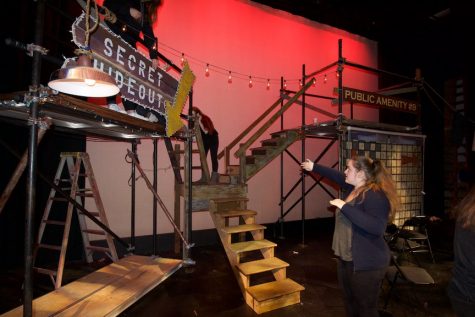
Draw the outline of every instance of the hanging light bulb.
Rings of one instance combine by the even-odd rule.
[[[327,76],[325,73],[324,78],[324,82],[326,85],[327,81]]]
[[[283,86],[285,90],[287,87],[286,79],[285,81],[284,79],[284,83]]]
[[[106,73],[98,69],[92,67],[92,52],[89,47],[89,39],[90,29],[89,25],[90,13],[90,5],[88,0],[86,12],[86,23],[84,48],[79,51],[79,56],[75,66],[62,68],[52,73],[48,86],[52,89],[63,93],[87,97],[106,97],[118,94],[120,91],[114,79]],[[99,21],[98,16],[95,21]]]
[[[232,82],[232,78],[231,71],[229,71],[228,79],[228,83],[231,84]]]
[[[253,77],[249,76],[249,88],[252,88],[253,87],[253,83],[252,78]]]
[[[184,53],[182,53],[181,58],[181,66],[183,66],[185,61],[185,57]]]
[[[336,71],[336,77],[338,78],[340,75],[338,71]]]
[[[127,26],[128,25],[124,24],[121,29],[123,33],[124,32],[127,32]]]
[[[210,73],[209,75],[209,64],[207,64],[205,72],[205,76],[208,77],[209,77]]]
[[[303,80],[299,79],[299,86],[302,87],[303,85],[302,81]]]
[[[86,55],[80,55],[78,58],[77,65],[73,67],[68,67],[59,69],[52,73],[51,78],[48,85],[51,89],[68,94],[76,95],[86,97],[105,97],[115,95],[120,91],[115,82],[108,74],[92,67],[92,62],[90,57]]]
[[[313,78],[312,82],[313,80],[313,85],[315,88],[316,84],[316,78]]]
[[[267,79],[267,90],[271,89],[270,88],[270,79]]]

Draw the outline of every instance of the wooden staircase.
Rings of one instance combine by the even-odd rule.
[[[294,142],[301,139],[301,133],[297,130],[285,130],[277,132],[271,134],[271,138],[261,141],[261,147],[250,148],[251,154],[245,156],[244,180],[247,181],[265,167],[269,163],[277,157]],[[228,175],[232,176],[240,174],[240,165],[229,165],[226,170]]]
[[[247,209],[247,198],[241,197],[224,198],[210,199],[210,213],[232,268],[247,304],[258,314],[294,304],[300,303],[300,292],[304,290],[302,286],[286,276],[286,269],[289,264],[274,256],[274,249],[277,244],[263,238],[265,227],[255,223],[256,211]],[[264,283],[259,281],[265,279]]]
[[[255,223],[256,211],[247,209],[247,181],[296,141],[302,137],[299,129],[279,131],[271,134],[271,139],[261,140],[261,147],[251,148],[284,112],[309,88],[313,81],[309,81],[292,98],[279,108],[278,107],[284,100],[280,98],[220,153],[218,158],[224,157],[226,175],[220,175],[218,184],[211,184],[206,160],[198,125],[193,129],[200,158],[200,166],[187,166],[189,161],[186,153],[191,153],[186,141],[184,151],[178,147],[173,148],[170,143],[167,148],[175,173],[175,222],[180,224],[180,201],[183,196],[185,206],[189,205],[187,191],[191,185],[192,211],[209,211],[227,256],[247,304],[258,314],[295,304],[300,303],[300,293],[304,290],[303,286],[287,277],[286,271],[289,264],[273,255],[277,244],[264,238],[265,227]],[[264,125],[244,143],[240,145],[234,156],[239,159],[239,165],[230,165],[230,151],[255,127],[276,108],[278,109]],[[187,171],[191,169],[201,169],[203,174],[202,182],[190,184],[183,181],[189,179]],[[182,168],[185,172],[184,179],[179,172]],[[182,154],[184,159],[184,166],[181,166]],[[247,155],[248,148],[252,154]]]
[[[192,200],[193,211],[209,211],[246,303],[258,314],[295,304],[300,303],[300,294],[304,287],[286,276],[286,270],[289,264],[274,256],[274,249],[278,246],[274,242],[264,239],[264,231],[266,227],[255,223],[256,211],[247,209],[247,184],[238,182],[241,177],[239,165],[227,167],[228,174],[220,176],[219,183],[201,182],[192,184]],[[246,157],[245,179],[247,180],[256,174],[294,142],[300,138],[299,132],[294,130],[271,133],[271,138],[261,142],[262,146],[251,150],[252,154]],[[186,206],[186,195],[185,184],[176,178],[176,199],[185,198]],[[180,162],[180,155],[187,152],[176,148],[168,153],[175,153],[173,162]],[[176,209],[175,216],[180,215]],[[200,169],[198,165],[193,169]],[[201,169],[206,171],[206,167]]]

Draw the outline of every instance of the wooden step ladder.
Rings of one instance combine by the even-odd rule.
[[[237,197],[210,199],[210,213],[234,273],[240,286],[247,304],[258,314],[295,304],[300,303],[300,294],[305,288],[286,276],[286,270],[289,264],[274,256],[274,249],[278,244],[263,238],[265,227],[255,223],[256,211],[247,209],[247,198]],[[233,219],[238,218],[237,224],[233,224]]]
[[[49,275],[54,285],[55,289],[61,287],[73,211],[76,210],[73,203],[69,201],[52,188],[50,192],[40,225],[34,255],[34,261],[41,250],[51,250],[59,253],[59,257],[58,264],[56,269],[42,268],[35,265],[33,268],[36,272]],[[59,187],[64,193],[69,193],[69,197],[80,205],[84,205],[83,201],[87,198],[93,198],[98,212],[89,212],[99,221],[103,224],[108,227],[108,224],[105,212],[88,154],[84,152],[62,152],[60,156],[61,158],[54,180],[55,185]],[[103,252],[115,262],[118,258],[114,243],[111,235],[100,228],[101,229],[90,229],[87,227],[86,218],[83,212],[77,210],[78,217],[86,259],[89,264],[93,261],[93,252]],[[61,245],[54,245],[43,242],[45,232],[47,228],[53,229],[53,226],[63,228]],[[94,246],[90,242],[90,235],[97,235],[104,236],[107,243],[107,247]],[[61,205],[60,201],[67,204],[66,215],[63,208],[58,208],[51,212],[53,205]],[[84,184],[84,188],[80,188],[80,184]],[[85,187],[88,182],[90,188]]]

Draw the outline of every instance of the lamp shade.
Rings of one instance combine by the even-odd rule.
[[[51,79],[47,85],[52,89],[63,93],[86,97],[106,97],[115,95],[119,93],[119,89],[117,86],[115,81],[106,73],[90,66],[92,64],[89,57],[83,55],[78,58],[78,66],[61,68],[57,70],[51,75]]]

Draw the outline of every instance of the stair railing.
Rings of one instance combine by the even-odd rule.
[[[239,149],[234,154],[235,158],[239,158],[240,164],[240,182],[245,183],[245,154],[249,147],[264,134],[283,113],[289,109],[292,104],[296,102],[301,95],[312,85],[315,79],[311,79],[291,98],[276,112],[266,121],[262,123],[262,122],[282,101],[282,97],[280,98],[260,116],[234,140],[219,154],[218,158],[225,156],[225,162],[226,170],[230,163],[230,153],[231,149],[249,134],[258,124],[262,124],[261,128],[251,135],[247,141],[239,146]]]
[[[224,155],[225,159],[225,164],[226,170],[230,163],[230,153],[231,149],[243,139],[255,126],[272,112],[283,100],[282,98],[279,98],[276,102],[269,107],[265,112],[254,121],[242,132],[228,145],[218,154],[218,159],[221,159]]]

